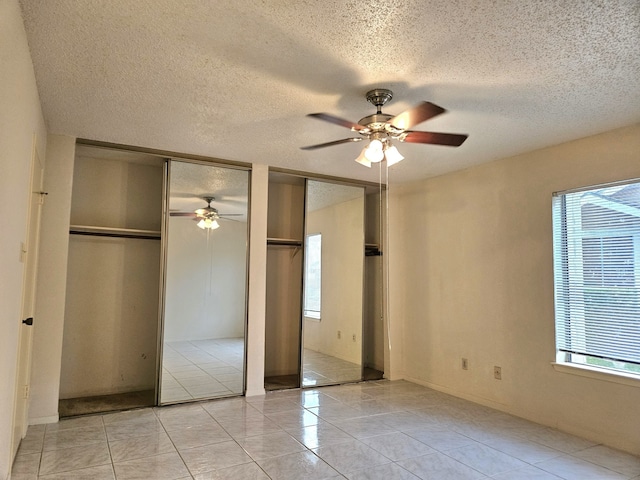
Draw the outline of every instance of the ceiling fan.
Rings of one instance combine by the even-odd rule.
[[[211,206],[211,202],[215,201],[215,197],[211,196],[206,196],[201,198],[207,203],[207,207],[199,208],[192,212],[184,212],[174,211],[170,212],[170,216],[187,217],[193,217],[196,222],[198,227],[202,229],[216,229],[220,226],[218,222],[221,218],[227,220],[233,220],[225,217],[236,216],[242,216],[242,214],[220,214],[217,209]]]
[[[431,144],[458,147],[469,137],[464,134],[458,134],[418,131],[409,130],[410,128],[447,111],[432,103],[424,101],[410,109],[395,116],[383,113],[380,108],[393,98],[393,91],[386,89],[379,88],[367,92],[366,99],[377,108],[377,112],[361,119],[356,123],[325,113],[314,113],[307,116],[345,127],[360,134],[360,137],[347,138],[300,148],[307,151],[346,143],[357,142],[367,139],[371,142],[363,149],[356,162],[368,167],[383,160],[390,166],[404,159],[395,146],[392,145],[391,140],[397,140],[401,142]]]

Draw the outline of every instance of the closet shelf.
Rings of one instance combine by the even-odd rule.
[[[300,240],[295,239],[277,238],[267,238],[267,245],[275,245],[292,246],[296,246],[301,247],[302,245],[302,241]]]
[[[161,231],[110,227],[87,226],[81,225],[70,225],[70,234],[80,235],[99,236],[126,238],[149,239],[161,239]]]

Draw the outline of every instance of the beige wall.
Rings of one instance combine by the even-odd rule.
[[[160,272],[160,242],[152,240],[75,236],[70,236],[67,285],[60,385],[60,399],[148,390],[155,387],[158,313],[158,295]]]
[[[391,322],[395,323],[401,346],[403,374],[406,378],[558,428],[636,453],[640,450],[640,381],[631,386],[556,371],[551,364],[555,359],[552,251],[551,197],[553,192],[588,185],[640,177],[640,125],[595,136],[416,183],[393,188],[389,227],[393,249],[391,283]],[[494,380],[492,371],[494,364],[502,367],[502,381]],[[461,370],[461,357],[469,358],[469,371]]]
[[[0,232],[0,270],[1,274],[0,295],[0,414],[0,478],[6,478],[11,464],[11,444],[18,338],[21,316],[22,281],[24,264],[20,262],[20,243],[25,240],[29,193],[30,168],[35,133],[39,157],[44,161],[46,153],[46,128],[41,111],[29,49],[17,0],[0,1],[0,116],[0,164],[2,171],[0,178],[0,217],[2,221]]]
[[[33,358],[31,381],[31,400],[29,414],[30,424],[55,422],[58,418],[58,407],[60,380],[63,330],[64,322],[69,232],[73,171],[75,155],[75,139],[67,136],[49,135],[47,141],[47,167],[44,181],[45,189],[48,193],[42,212],[38,279],[37,283],[36,316],[39,321],[34,325]]]

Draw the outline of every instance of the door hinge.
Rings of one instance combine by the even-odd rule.
[[[41,191],[39,192],[35,192],[39,194],[39,204],[42,205],[44,204],[45,196],[48,195],[48,192]]]
[[[23,399],[27,399],[29,398],[30,390],[29,385],[24,385],[23,388]]]

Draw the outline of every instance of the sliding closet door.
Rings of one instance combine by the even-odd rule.
[[[165,279],[160,403],[165,404],[208,398],[244,394],[247,263],[247,231],[249,171],[173,160],[169,163],[168,184],[168,212],[165,231]]]
[[[343,185],[314,180],[307,180],[303,316],[303,387],[344,383],[362,380],[362,357],[364,257],[365,252],[364,235],[364,187]]]

